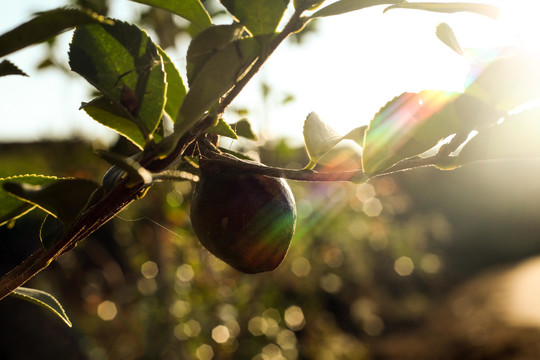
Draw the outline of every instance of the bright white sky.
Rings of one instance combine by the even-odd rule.
[[[339,132],[343,133],[367,123],[383,104],[401,92],[428,89],[462,90],[468,67],[467,62],[441,43],[435,36],[435,27],[443,21],[451,25],[464,48],[483,48],[521,44],[528,50],[540,51],[540,26],[536,19],[540,5],[537,0],[490,0],[483,2],[495,4],[503,8],[503,16],[497,21],[479,15],[465,14],[439,14],[410,10],[393,10],[383,14],[383,5],[344,15],[320,19],[317,33],[310,35],[302,46],[285,45],[274,54],[256,80],[249,85],[234,105],[248,107],[253,111],[250,120],[258,130],[270,137],[285,136],[301,142],[303,121],[309,112],[314,111]],[[9,76],[0,78],[0,141],[26,140],[31,141],[43,138],[64,138],[71,135],[83,135],[93,139],[113,140],[114,136],[111,131],[96,123],[79,110],[80,102],[90,100],[85,80],[76,75],[71,77],[60,76],[57,70],[36,71],[35,66],[43,57],[45,46],[34,46],[6,57],[30,75],[30,77]],[[0,34],[29,19],[30,13],[51,9],[64,4],[63,0],[27,0],[10,2],[0,14]],[[113,16],[129,20],[128,12],[143,6],[124,0],[113,0]],[[259,79],[272,85],[274,95],[266,107],[260,102]],[[67,64],[67,52],[71,31],[59,37],[57,59]],[[179,49],[178,53],[170,55],[180,68],[185,65],[185,49]],[[296,101],[283,106],[278,103],[288,93],[295,94]]]

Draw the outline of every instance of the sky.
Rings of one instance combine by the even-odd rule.
[[[535,0],[492,0],[483,2],[499,5],[503,10],[503,16],[497,20],[473,14],[440,14],[402,9],[383,12],[384,6],[377,6],[352,13],[321,19],[317,25],[318,31],[308,36],[303,44],[299,46],[288,42],[279,48],[252,82],[232,105],[236,107],[248,107],[252,111],[249,118],[256,130],[267,138],[287,137],[294,142],[301,142],[303,122],[308,114],[314,111],[337,131],[342,134],[367,123],[386,102],[403,92],[430,89],[462,91],[469,69],[469,62],[452,51],[435,37],[435,27],[445,21],[453,28],[462,46],[472,54],[478,54],[490,47],[523,46],[529,50],[539,51],[535,44],[540,34],[540,25],[536,24],[537,5]],[[36,64],[43,56],[46,46],[36,45],[6,56],[31,77],[9,76],[0,78],[1,120],[0,141],[33,141],[44,138],[60,139],[75,135],[106,143],[115,140],[115,133],[90,119],[83,111],[78,110],[81,102],[90,100],[89,87],[83,78],[76,76],[63,76],[56,70],[37,71]],[[26,0],[9,2],[0,14],[0,34],[29,19],[32,13],[64,5],[63,0]],[[112,0],[112,16],[129,20],[129,15],[145,6],[125,0]],[[67,67],[67,52],[72,31],[58,37],[56,58]],[[169,54],[180,69],[185,66],[185,46]],[[263,81],[271,85],[272,93],[266,104],[261,101],[259,86]],[[288,94],[294,94],[295,101],[282,105],[281,100]],[[235,120],[236,114],[232,111],[227,114],[231,121]]]

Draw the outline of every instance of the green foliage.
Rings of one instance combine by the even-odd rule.
[[[31,45],[40,43],[64,31],[79,25],[94,23],[111,23],[100,15],[88,10],[72,9],[61,8],[44,12],[38,13],[35,18],[0,36],[0,57],[11,53]]]
[[[243,137],[247,139],[256,141],[258,138],[256,134],[252,130],[250,122],[246,119],[241,119],[241,120],[235,123],[231,124],[231,127],[238,136]]]
[[[403,2],[403,0],[386,1],[384,0],[340,0],[325,7],[319,10],[312,15],[313,18],[318,17],[334,16],[362,9],[373,6],[385,4],[394,4]]]
[[[227,137],[234,139],[238,139],[238,137],[236,133],[231,126],[227,123],[221,118],[220,118],[215,126],[210,126],[205,132],[215,134]]]
[[[191,84],[190,89],[185,98],[179,111],[177,120],[175,124],[175,134],[178,138],[196,123],[202,116],[207,111],[212,108],[223,95],[231,89],[234,85],[242,76],[246,68],[253,63],[259,54],[259,45],[256,39],[252,37],[246,37],[230,43],[225,46],[212,56],[204,65]]]
[[[5,191],[21,200],[38,207],[62,221],[66,227],[69,227],[77,218],[80,213],[85,207],[92,194],[99,186],[93,181],[82,179],[55,179],[55,181],[48,184],[33,185],[31,181],[27,182],[12,181],[8,179],[2,184]]]
[[[131,0],[133,1],[163,9],[167,11],[171,12],[188,20],[197,26],[201,30],[211,25],[212,23],[210,16],[200,1],[201,0],[184,0],[180,1],[170,0]]]
[[[35,289],[24,287],[20,287],[12,292],[12,295],[19,298],[30,302],[49,310],[62,319],[67,326],[72,327],[72,323],[66,314],[63,308],[56,298],[47,292]]]
[[[7,183],[12,183],[14,182],[35,185],[43,185],[52,183],[58,180],[58,178],[49,176],[37,175],[20,175],[11,177],[0,179],[0,201],[0,226],[10,222],[25,214],[35,208],[35,205],[12,196],[4,189],[3,185]]]
[[[289,0],[221,0],[222,3],[236,19],[250,31],[252,35],[258,35],[273,34],[282,18],[289,2]]]
[[[115,21],[114,25],[89,25],[76,28],[70,47],[70,65],[73,71],[77,72],[100,91],[117,106],[123,108],[126,118],[132,121],[138,128],[146,144],[150,140],[160,121],[165,104],[165,96],[167,88],[166,77],[162,59],[157,49],[145,32],[135,26],[119,21]],[[121,121],[119,116],[105,116],[101,121],[112,127],[118,125],[115,130],[120,132],[126,128],[125,121]],[[89,112],[94,115],[106,115],[101,103],[99,110]],[[117,115],[119,111],[109,113]]]
[[[455,34],[449,25],[445,23],[442,23],[437,26],[436,33],[437,37],[447,46],[458,54],[464,57],[464,52],[456,38]]]
[[[327,124],[320,119],[318,115],[314,113],[310,113],[305,120],[303,130],[305,143],[308,154],[310,158],[310,163],[305,167],[308,169],[312,169],[319,160],[339,142],[342,140],[342,136],[340,135]]]

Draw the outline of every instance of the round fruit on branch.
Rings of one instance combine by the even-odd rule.
[[[200,160],[201,180],[195,185],[191,207],[191,221],[196,234],[203,246],[210,252],[236,269],[245,273],[256,273],[273,270],[281,264],[288,250],[294,232],[296,219],[296,210],[294,198],[288,185],[283,179],[245,172],[221,166],[213,166],[211,161]]]

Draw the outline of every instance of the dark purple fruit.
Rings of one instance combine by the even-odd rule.
[[[195,185],[190,214],[193,227],[197,236],[204,247],[213,254],[236,269],[245,273],[256,273],[273,270],[281,264],[287,252],[295,229],[296,211],[293,195],[287,183],[282,179],[238,171],[230,168],[210,168],[209,164],[201,163],[201,176],[199,182]]]

